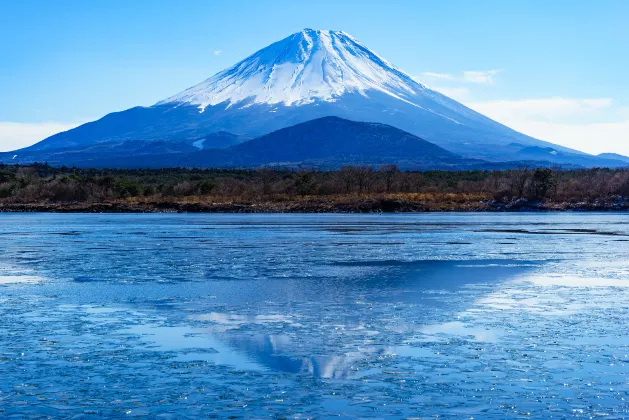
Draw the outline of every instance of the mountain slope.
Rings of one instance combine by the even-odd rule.
[[[136,168],[180,167],[215,168],[252,168],[269,167],[334,169],[349,165],[364,165],[377,166],[385,164],[396,164],[403,169],[454,169],[487,168],[488,162],[463,158],[409,133],[384,124],[356,122],[333,117],[324,117],[279,130],[257,138],[222,149],[203,149],[184,143],[176,143],[159,141],[148,143],[129,141],[117,144],[113,148],[108,144],[99,144],[79,153],[69,150],[48,152],[48,162],[53,165],[60,165],[84,167]],[[520,166],[512,163],[506,167]],[[147,149],[156,151],[147,154]]]
[[[200,110],[223,103],[236,104],[264,104],[303,105],[319,100],[330,102],[347,93],[359,93],[365,95],[369,91],[379,91],[397,99],[411,103],[417,92],[426,88],[342,31],[320,31],[305,29],[263,49],[207,80],[179,94],[158,103],[157,105],[188,104],[199,106]]]
[[[324,168],[337,168],[344,165],[372,165],[396,163],[401,166],[415,168],[467,164],[468,161],[444,149],[401,130],[384,124],[356,122],[333,117],[325,117],[292,126],[223,150],[207,150],[187,156],[178,162],[184,166],[242,167],[302,165]]]
[[[157,106],[197,107],[202,114],[216,107],[225,107],[224,112],[211,117],[213,121],[222,120],[219,124],[229,124],[231,119],[248,120],[241,128],[245,133],[258,135],[301,122],[330,115],[366,122],[380,122],[401,128],[451,150],[472,156],[501,159],[507,157],[496,152],[495,144],[503,146],[516,139],[530,145],[553,146],[516,132],[421,84],[344,32],[305,29],[265,48],[203,82],[165,100],[158,102]],[[230,126],[225,128],[233,131],[236,127]]]
[[[212,133],[225,131],[249,138],[257,137],[290,126],[326,116],[335,116],[356,121],[383,123],[399,128],[456,153],[469,157],[499,161],[519,159],[518,152],[508,145],[515,143],[535,147],[549,147],[568,153],[581,156],[594,167],[600,160],[596,157],[534,139],[510,129],[421,84],[344,32],[305,29],[265,48],[203,82],[150,107],[138,107],[108,115],[99,120],[53,136],[31,147],[13,153],[18,162],[45,156],[51,150],[71,150],[75,153],[98,144],[116,144],[129,141],[145,142],[168,141],[191,144]],[[203,142],[203,148],[214,147]],[[228,145],[217,140],[221,147]]]
[[[613,154],[601,154],[597,156],[595,161],[588,155],[571,153],[551,147],[525,146],[513,143],[511,146],[516,150],[515,154],[519,160],[528,161],[551,161],[561,165],[570,164],[580,166],[591,166],[594,161],[596,166],[605,167],[619,167],[626,166],[629,159],[623,162],[622,156]]]

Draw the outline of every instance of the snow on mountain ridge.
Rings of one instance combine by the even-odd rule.
[[[206,107],[228,102],[228,106],[241,103],[245,106],[255,104],[283,104],[287,106],[308,104],[318,100],[331,102],[345,93],[357,93],[367,97],[369,90],[376,90],[421,108],[412,98],[421,92],[429,89],[406,74],[344,32],[338,31],[305,29],[256,52],[232,67],[218,73],[209,79],[178,94],[156,104],[187,104],[199,106],[202,112]]]

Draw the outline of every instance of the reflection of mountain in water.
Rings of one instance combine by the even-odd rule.
[[[367,353],[373,353],[377,350],[373,348],[362,348],[358,351],[337,355],[323,355],[301,356],[286,354],[291,352],[293,343],[290,337],[281,335],[243,336],[228,336],[225,340],[227,344],[243,352],[260,364],[273,371],[293,373],[308,373],[315,377],[324,378],[345,379],[351,375],[350,366],[355,362],[366,357]],[[311,350],[316,353],[316,347]]]
[[[313,334],[313,330],[331,321],[326,318],[326,307],[332,302],[320,301],[320,306],[313,309],[312,318],[298,320],[293,317],[275,314],[247,315],[212,313],[202,315],[197,318],[220,325],[223,332],[213,336],[228,347],[272,371],[307,374],[321,378],[345,379],[357,372],[361,362],[397,352],[392,347],[375,345],[370,339],[365,326],[370,324],[385,325],[387,320],[375,321],[374,316],[387,317],[387,310],[382,311],[377,315],[356,307],[357,298],[379,305],[398,304],[412,304],[414,309],[413,324],[395,324],[395,331],[399,333],[432,335],[438,334],[455,335],[460,333],[482,342],[486,339],[476,331],[464,328],[452,329],[453,323],[432,325],[417,312],[417,307],[431,307],[440,311],[443,301],[425,292],[433,290],[455,292],[466,285],[477,283],[501,284],[540,267],[545,261],[487,260],[445,261],[434,260],[409,262],[387,261],[335,263],[341,266],[379,267],[375,273],[369,269],[370,275],[339,283],[333,289],[345,298],[344,310],[337,311],[332,323],[347,334],[357,333],[352,337],[346,337],[343,341],[354,340],[353,350],[344,352],[333,345],[333,338],[320,334]],[[275,330],[278,324],[293,327],[291,336],[283,334],[263,334],[271,328]],[[246,335],[237,329],[245,326],[256,329],[260,334]],[[465,310],[472,303],[463,301],[466,307],[458,308],[454,305],[447,305],[454,310]]]

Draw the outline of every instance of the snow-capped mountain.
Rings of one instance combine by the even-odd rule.
[[[305,29],[257,52],[231,67],[184,91],[149,107],[138,107],[108,115],[99,120],[53,136],[33,146],[13,153],[17,156],[13,163],[45,159],[51,154],[103,153],[103,149],[133,152],[135,144],[159,142],[159,150],[178,148],[186,152],[190,147],[208,149],[226,147],[224,136],[232,138],[231,145],[281,129],[318,118],[334,116],[355,121],[383,123],[400,129],[466,157],[500,161],[521,159],[519,151],[529,147],[552,148],[560,152],[564,163],[567,156],[579,157],[580,162],[592,160],[592,165],[597,165],[598,158],[532,138],[510,129],[425,86],[344,32]],[[552,161],[556,155],[548,154],[547,160]],[[153,147],[142,147],[143,152]]]
[[[382,94],[454,122],[459,123],[453,116],[442,114],[432,108],[449,107],[450,113],[463,114],[468,118],[484,120],[482,116],[434,91],[411,77],[363,45],[349,34],[339,31],[305,29],[257,52],[231,67],[180,93],[157,103],[156,106],[167,105],[194,105],[202,112],[208,107],[224,104],[245,108],[255,105],[301,106],[318,102],[335,102],[347,95],[358,94],[365,98],[375,94]]]
[[[265,48],[205,81],[159,103],[163,105],[175,103],[197,105],[201,109],[227,102],[232,105],[245,101],[249,104],[281,104],[287,106],[309,104],[316,100],[333,101],[347,93],[360,93],[366,97],[368,91],[377,91],[409,103],[418,92],[426,88],[344,32],[306,29]]]

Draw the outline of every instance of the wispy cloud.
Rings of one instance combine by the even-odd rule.
[[[0,151],[10,151],[29,146],[54,134],[72,129],[83,123],[64,123],[54,122],[32,123],[0,122]]]
[[[425,72],[420,75],[427,78],[445,80],[455,80],[455,77],[451,74],[445,73]]]
[[[492,69],[494,70],[476,71],[464,71],[459,74],[428,72],[424,72],[420,74],[419,79],[421,80],[448,81],[460,83],[485,84],[494,84],[494,76],[495,76],[503,71],[502,69]]]
[[[223,52],[222,50],[218,49],[219,50],[214,50],[213,53],[215,56],[220,56]]]
[[[502,72],[502,69],[493,69],[495,70],[479,71],[463,71],[463,79],[468,82],[472,83],[481,84],[494,84],[494,76]]]

